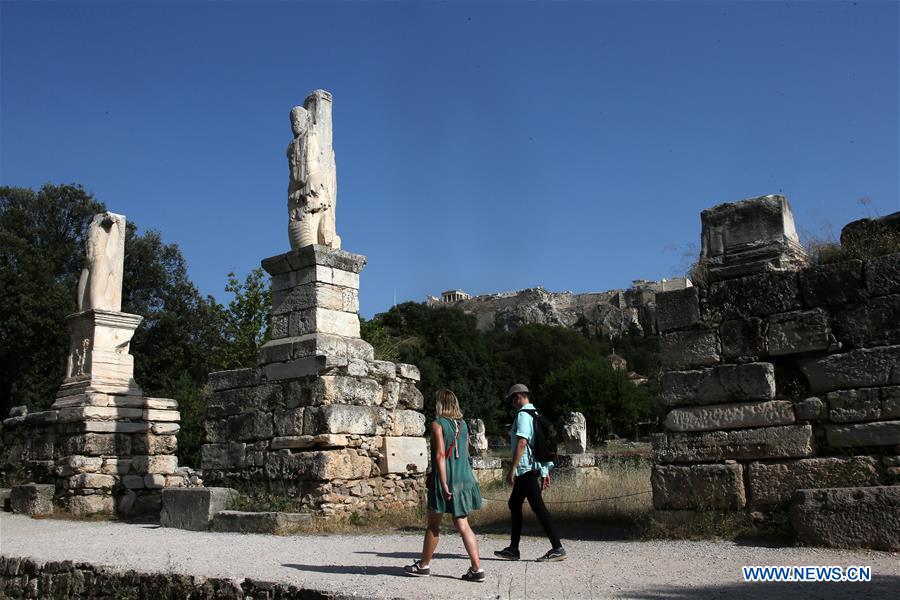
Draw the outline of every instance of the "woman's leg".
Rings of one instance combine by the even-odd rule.
[[[474,570],[477,571],[481,570],[480,559],[476,536],[470,526],[466,517],[453,518],[454,526],[460,534]]]
[[[430,509],[428,509],[427,527],[424,538],[422,552],[420,564],[423,568],[429,566],[439,541],[440,529],[440,525],[443,514]]]

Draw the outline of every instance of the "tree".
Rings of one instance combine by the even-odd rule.
[[[242,368],[255,366],[259,349],[268,340],[271,317],[271,294],[267,276],[260,267],[249,272],[242,284],[233,272],[228,273],[228,282],[224,290],[233,296],[226,309],[220,305],[215,306],[220,315],[222,345],[217,364],[219,370]]]
[[[542,406],[552,420],[561,423],[569,412],[581,412],[585,416],[590,436],[595,440],[601,440],[606,433],[612,432],[622,435],[633,435],[637,430],[637,422],[650,415],[650,401],[646,391],[631,383],[624,371],[614,369],[606,358],[579,358],[566,367],[551,373],[540,390]]]
[[[0,304],[0,409],[4,418],[12,406],[24,404],[45,409],[54,401],[56,391],[64,378],[69,336],[64,316],[76,312],[76,289],[83,263],[87,226],[94,215],[106,209],[79,185],[48,185],[36,192],[26,188],[0,187],[0,287],[3,291],[3,300]]]

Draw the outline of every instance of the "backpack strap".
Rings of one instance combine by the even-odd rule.
[[[530,415],[533,419],[532,434],[533,439],[536,435],[535,426],[537,418],[538,412],[535,408],[527,409],[522,408],[517,411],[519,413],[523,412]],[[538,464],[534,456],[533,445],[530,440],[526,440],[529,449],[529,453],[532,463],[532,470],[538,470]]]
[[[456,430],[456,434],[453,441],[447,449],[445,456],[449,457],[451,453],[455,450],[455,458],[459,458],[459,450],[456,445],[461,429],[461,422],[457,422],[456,420],[451,420],[454,424]]]

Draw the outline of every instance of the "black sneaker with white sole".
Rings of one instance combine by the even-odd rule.
[[[519,550],[511,547],[508,547],[501,550],[495,551],[494,555],[502,559],[507,560],[520,560],[520,554]]]
[[[485,574],[483,570],[475,571],[473,567],[470,567],[465,574],[464,573],[461,577],[462,580],[472,582],[485,582]]]
[[[563,547],[552,549],[542,556],[536,559],[537,562],[553,562],[565,560],[567,558],[567,554]]]
[[[416,560],[413,564],[408,566],[404,567],[404,573],[409,576],[419,577],[430,576],[430,566],[421,567],[421,560]]]

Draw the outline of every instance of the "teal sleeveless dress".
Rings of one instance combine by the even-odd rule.
[[[456,434],[456,424],[460,425],[459,435],[452,451],[445,461],[448,487],[453,495],[451,501],[447,502],[444,497],[436,464],[432,464],[435,485],[427,493],[427,507],[439,513],[451,513],[454,518],[465,517],[472,511],[480,508],[482,501],[479,488],[469,461],[468,448],[468,428],[464,420],[453,420],[443,417],[435,419],[441,427],[444,440],[444,452],[452,444]]]

